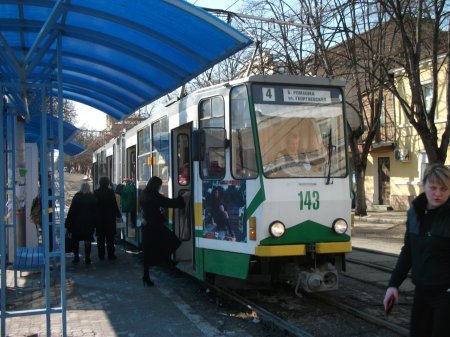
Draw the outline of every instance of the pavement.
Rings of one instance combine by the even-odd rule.
[[[403,240],[406,227],[406,211],[369,211],[367,216],[355,216],[352,228],[352,247],[368,249],[398,255],[403,245]]]
[[[142,281],[142,264],[136,252],[123,246],[116,246],[117,260],[107,260],[101,261],[96,258],[96,247],[93,245],[92,264],[87,266],[81,259],[79,264],[73,265],[69,253],[66,258],[67,336],[74,337],[189,337],[203,337],[224,336],[218,329],[200,316],[169,286],[165,284],[162,269],[152,269],[151,276],[157,286],[144,288]],[[18,279],[21,289],[13,289],[13,272],[9,269],[7,276],[9,286],[7,296],[7,309],[12,311],[45,308],[45,294],[38,290],[26,289],[38,285],[39,277],[38,273],[25,273]],[[6,337],[36,337],[47,336],[46,315],[41,315],[6,318]],[[62,336],[61,314],[51,314],[51,336]],[[51,298],[52,306],[57,306],[61,287],[52,283]]]
[[[355,222],[377,223],[382,224],[405,224],[406,220],[406,211],[368,211],[366,216],[355,216]]]
[[[80,264],[72,265],[70,256],[66,256],[67,276],[67,312],[67,337],[149,337],[182,337],[186,336],[207,337],[225,336],[218,328],[212,325],[193,309],[167,284],[157,272],[152,272],[152,278],[158,286],[144,289],[142,282],[142,267],[136,251],[124,246],[118,246],[116,253],[119,259],[101,261],[96,259],[96,247],[93,245],[93,265],[84,265],[82,258]],[[406,212],[391,212],[371,212],[365,217],[356,216],[353,231],[353,246],[372,249],[398,254],[402,245]],[[45,296],[38,290],[31,291],[14,289],[13,270],[7,270],[8,289],[7,296],[7,309],[12,311],[28,309],[45,308]],[[6,318],[6,336],[15,337],[32,337],[47,336],[45,315],[26,316]],[[37,273],[24,274],[18,278],[20,288],[39,285],[39,277]],[[62,328],[60,314],[51,314],[51,336],[61,336]],[[56,305],[59,297],[59,287],[54,285],[51,294],[51,302]]]

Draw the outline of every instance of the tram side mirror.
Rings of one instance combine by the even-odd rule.
[[[229,141],[226,137],[225,128],[204,128],[202,129],[193,131],[192,142],[192,157],[194,161],[204,161],[207,153],[211,149],[223,149],[219,152],[224,152],[225,148],[229,146]]]

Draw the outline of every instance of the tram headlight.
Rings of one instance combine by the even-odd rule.
[[[339,235],[346,233],[348,226],[347,222],[343,219],[341,218],[337,218],[333,223],[332,227],[335,233]]]
[[[282,222],[278,221],[273,221],[269,226],[269,231],[272,236],[277,238],[283,236],[285,232],[285,226]]]

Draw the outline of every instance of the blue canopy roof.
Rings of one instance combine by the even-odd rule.
[[[36,143],[40,142],[41,133],[40,120],[34,117],[29,123],[25,123],[24,127],[25,129],[25,141],[27,142]],[[47,115],[47,132],[48,138],[57,138],[58,122],[58,118],[51,115]],[[76,134],[78,130],[75,126],[67,122],[63,121],[63,143],[66,143],[72,139]]]
[[[72,140],[78,131],[78,129],[73,125],[67,122],[63,121],[63,140],[62,138],[64,153],[70,156],[74,156],[83,152],[87,149],[80,144]],[[41,130],[39,120],[35,118],[30,121],[30,123],[25,123],[24,126],[25,138],[25,142],[30,143],[39,143],[41,140]],[[54,138],[57,134],[58,122],[58,118],[51,115],[47,115],[47,130],[48,138]]]
[[[70,141],[65,144],[64,145],[64,153],[70,156],[74,156],[80,154],[86,150],[86,148],[80,144],[74,141]]]
[[[38,85],[44,84],[51,85],[53,92],[57,92],[59,84],[64,98],[80,102],[98,109],[117,119],[122,119],[143,106],[174,90],[220,61],[228,57],[251,43],[249,38],[203,10],[181,0],[15,0],[0,0],[0,85],[4,85],[13,102],[27,105],[25,97]]]

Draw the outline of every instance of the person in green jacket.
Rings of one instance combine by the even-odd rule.
[[[135,227],[136,219],[136,188],[132,180],[131,179],[127,179],[125,180],[126,184],[123,188],[121,196],[121,208],[122,212],[129,213],[130,213],[130,223],[131,227]]]

